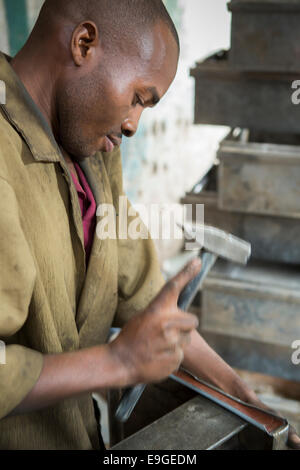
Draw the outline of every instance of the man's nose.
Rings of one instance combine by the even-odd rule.
[[[130,113],[127,118],[123,121],[122,126],[122,134],[126,136],[126,137],[130,137],[134,136],[138,128],[139,121],[142,113],[144,109],[140,106],[136,106]]]

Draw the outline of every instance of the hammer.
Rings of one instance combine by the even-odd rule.
[[[228,260],[242,264],[247,264],[251,254],[251,244],[219,229],[214,227],[202,225],[200,230],[198,228],[197,233],[202,235],[203,241],[202,246],[198,243],[200,248],[202,248],[202,267],[200,272],[182,291],[178,299],[178,306],[181,310],[185,311],[189,308],[197,293],[202,288],[203,282],[219,256]],[[127,421],[141,396],[146,386],[145,384],[139,384],[131,388],[127,388],[124,393],[121,399],[115,414],[117,420],[123,423]],[[185,234],[191,239],[195,238],[191,228],[187,223],[184,226],[180,225]],[[113,329],[114,336],[121,330]]]

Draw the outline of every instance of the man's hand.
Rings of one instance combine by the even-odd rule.
[[[183,367],[193,375],[219,388],[225,392],[247,403],[272,412],[276,413],[259,400],[258,396],[249,387],[233,369],[210,347],[204,339],[197,331],[193,331],[191,335],[192,339],[191,343],[185,349],[185,354]],[[291,426],[289,434],[288,446],[293,449],[300,449],[300,439],[295,431]]]
[[[250,404],[254,406],[258,407],[271,413],[278,416],[283,417],[282,415],[275,410],[271,409],[262,402],[253,391],[249,391],[248,399],[246,401]],[[294,427],[290,425],[287,445],[290,449],[299,450],[300,450],[300,438],[297,433]]]
[[[179,369],[184,357],[184,347],[190,342],[191,332],[197,328],[198,320],[196,316],[182,311],[177,306],[178,298],[182,290],[200,271],[201,263],[199,259],[195,259],[184,268],[180,273],[167,283],[158,295],[146,309],[126,324],[117,338],[109,345],[114,356],[123,363],[128,372],[128,385],[161,381]]]
[[[292,426],[290,426],[288,439],[287,446],[292,449],[296,450],[300,450],[300,438],[297,433],[294,427]]]
[[[200,270],[200,260],[193,260],[185,269],[163,288],[160,293],[147,309],[128,323],[123,329],[119,337],[111,343],[71,352],[59,354],[45,355],[43,369],[37,382],[29,394],[9,415],[15,415],[38,410],[51,406],[64,399],[109,388],[118,388],[135,384],[162,380],[178,369],[183,359],[183,346],[189,343],[191,333],[198,325],[198,321],[195,316],[180,311],[177,307],[177,299],[182,289]]]

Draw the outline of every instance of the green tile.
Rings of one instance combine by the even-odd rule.
[[[17,53],[24,44],[28,36],[29,32],[27,17],[26,0],[4,0],[6,18],[8,26],[8,33],[9,39],[10,53],[13,57]]]

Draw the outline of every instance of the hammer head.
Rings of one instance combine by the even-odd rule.
[[[186,223],[182,227],[184,231],[189,238],[196,238],[196,239],[199,244],[199,249],[203,248],[219,257],[242,264],[247,264],[248,261],[251,255],[251,245],[247,242],[231,234],[217,228],[211,226],[201,225],[193,226]],[[199,243],[200,239],[202,243]]]

